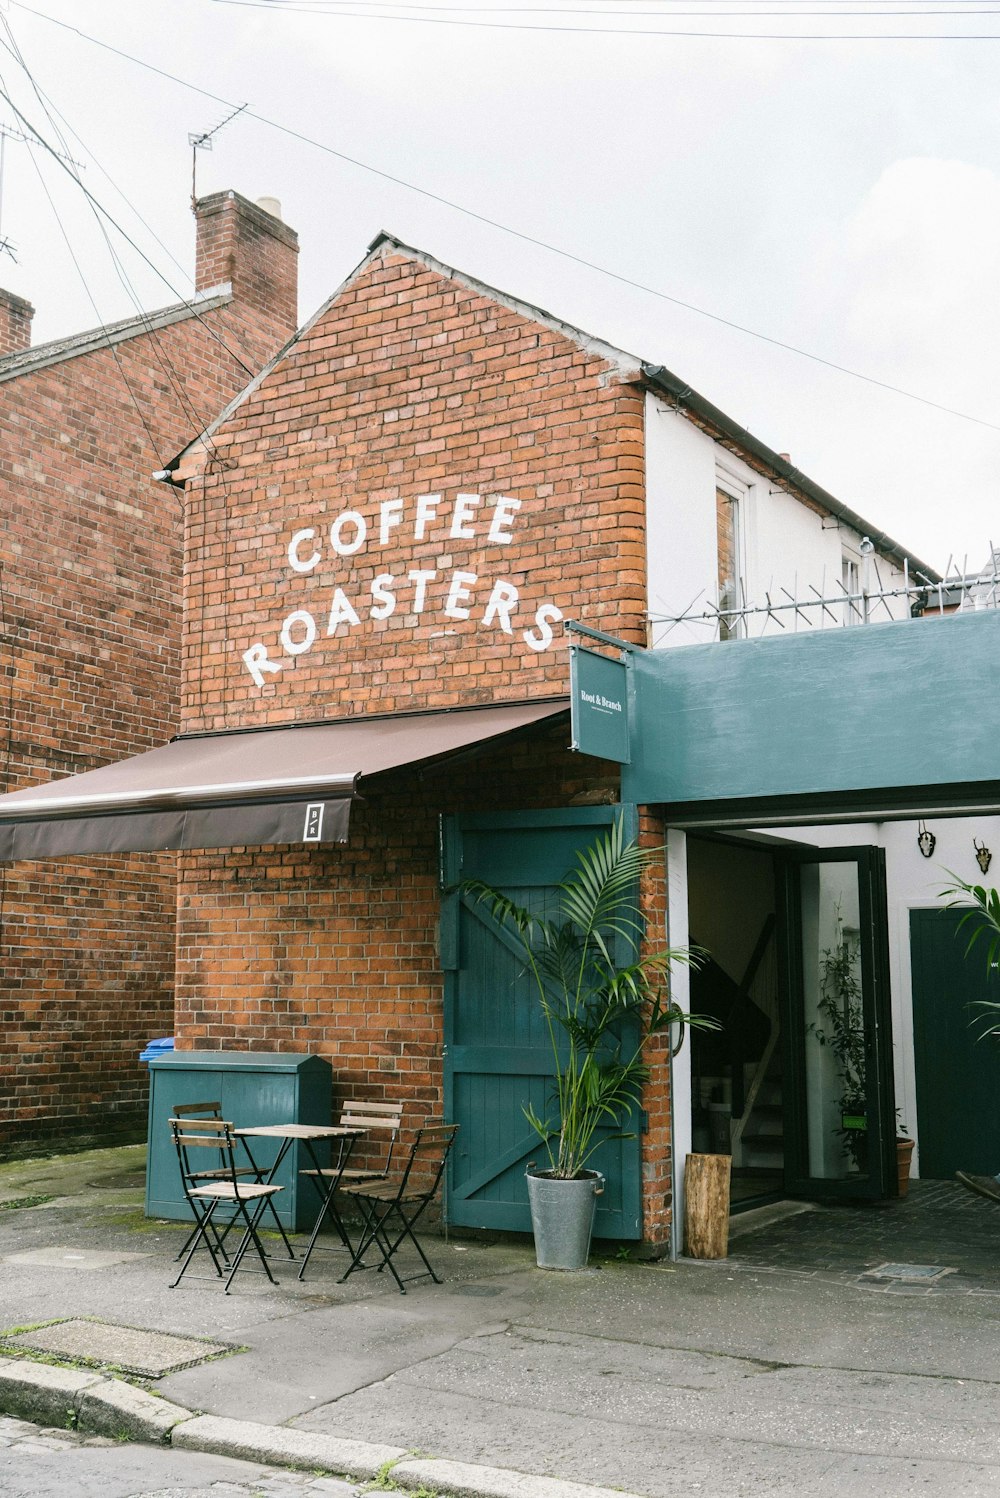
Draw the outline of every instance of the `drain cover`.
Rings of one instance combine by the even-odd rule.
[[[485,1297],[500,1295],[500,1288],[475,1284],[459,1284],[452,1287],[453,1293],[466,1296]]]
[[[51,1354],[78,1362],[100,1366],[110,1365],[135,1375],[156,1378],[236,1350],[233,1346],[201,1339],[154,1332],[83,1318],[73,1318],[56,1322],[24,1332],[0,1337],[0,1346],[11,1351],[21,1348]]]
[[[920,1265],[896,1263],[887,1263],[865,1272],[864,1278],[925,1283],[936,1280],[945,1275],[955,1272],[952,1268],[934,1265]]]

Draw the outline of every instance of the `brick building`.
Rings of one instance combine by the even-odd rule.
[[[700,593],[748,602],[783,583],[858,571],[870,529],[857,515],[673,376],[382,235],[349,280],[164,473],[186,516],[181,735],[177,742],[41,793],[20,791],[0,807],[0,852],[19,859],[39,845],[49,851],[179,848],[174,1032],[179,1049],[313,1052],[331,1060],[337,1094],[403,1100],[417,1113],[443,1112],[463,1126],[449,1181],[448,1214],[456,1225],[525,1229],[524,1162],[537,1148],[520,1111],[526,1098],[545,1108],[546,1044],[514,959],[449,888],[469,874],[542,899],[599,829],[620,813],[649,846],[665,841],[659,808],[621,805],[621,768],[570,751],[566,621],[642,646],[684,642],[698,623],[687,620],[662,640],[663,621]],[[670,1071],[663,1048],[650,1048],[652,1071],[635,1137],[608,1146],[597,1233],[667,1247],[673,1198]],[[651,942],[666,938],[666,864],[648,877],[642,898]],[[875,553],[889,583],[900,574],[904,555],[890,537],[874,534]],[[714,617],[715,638],[738,638],[742,621]]]
[[[191,301],[31,348],[32,307],[21,298],[0,292],[0,484],[4,521],[0,545],[0,643],[3,659],[0,764],[6,791],[79,772],[164,742],[178,727],[183,508],[177,497],[150,476],[284,343],[296,326],[297,237],[283,222],[231,191],[197,201],[196,293]],[[146,1079],[137,1054],[149,1037],[172,1030],[175,859],[110,853],[82,863],[22,862],[0,866],[0,1150],[22,1149],[44,1141],[110,1135],[142,1126]]]

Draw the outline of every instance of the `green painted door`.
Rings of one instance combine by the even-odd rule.
[[[530,1160],[545,1161],[544,1148],[525,1120],[522,1108],[529,1103],[544,1117],[551,1108],[552,1057],[547,1031],[515,944],[492,920],[485,906],[446,892],[442,904],[442,958],[445,971],[445,1115],[461,1127],[450,1161],[447,1212],[455,1225],[530,1232],[525,1169]],[[603,807],[445,819],[443,830],[443,882],[446,889],[464,879],[481,878],[542,915],[555,913],[556,885],[574,865],[576,851],[591,843],[618,813],[634,819],[634,808]],[[639,1119],[628,1121],[637,1137],[605,1141],[590,1163],[607,1177],[595,1220],[596,1236],[629,1239],[641,1238],[641,1183]]]
[[[971,927],[958,928],[961,910],[911,910],[910,921],[916,1095],[921,1177],[948,1179],[959,1169],[979,1174],[1000,1172],[1000,1032],[978,1040],[983,1025],[970,1026],[977,1000],[1000,1000],[1000,982],[995,972],[986,973],[985,945],[981,939],[968,958],[964,957]]]

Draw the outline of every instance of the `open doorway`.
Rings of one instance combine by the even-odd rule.
[[[896,1193],[895,1112],[883,849],[873,844],[826,847],[748,834],[746,838],[689,836],[687,847],[689,935],[708,954],[690,980],[690,1007],[717,1020],[718,1030],[693,1032],[691,1050],[691,1141],[693,1151],[732,1155],[731,1202],[735,1211],[782,1194],[816,1200],[882,1198]]]
[[[784,1189],[785,1163],[783,1076],[776,931],[776,886],[773,850],[728,839],[690,836],[687,841],[690,942],[710,954],[690,978],[690,1006],[693,1012],[711,1014],[722,1027],[717,1031],[691,1031],[692,1150],[733,1154],[731,1197],[734,1207],[779,1195]]]

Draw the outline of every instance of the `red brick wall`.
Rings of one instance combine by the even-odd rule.
[[[406,257],[390,254],[363,271],[217,437],[214,458],[190,484],[184,715],[186,731],[520,698],[566,688],[566,658],[559,630],[552,649],[537,653],[523,640],[542,605],[641,642],[644,586],[642,394],[602,361],[561,335]],[[362,547],[340,557],[329,542],[329,528],[347,510],[360,516],[368,534]],[[311,649],[292,656],[278,642],[284,619],[305,612],[318,632]],[[500,615],[484,622],[497,581],[519,592],[506,633]],[[256,643],[281,667],[256,685],[240,656]],[[373,618],[373,584],[381,575],[395,578],[395,611]],[[338,588],[359,619],[326,634]],[[295,573],[287,556],[293,534],[311,530],[296,552],[303,565],[320,551],[320,563],[308,573]],[[418,536],[417,498],[440,494],[438,516]],[[515,501],[496,524],[510,542],[489,541],[497,495]],[[480,497],[456,523],[474,535],[454,537],[458,494]],[[456,573],[478,578],[446,613]],[[347,519],[338,533],[342,548],[353,548],[360,526]],[[422,610],[410,570],[428,572]],[[308,637],[301,618],[291,628],[293,646]],[[387,541],[379,542],[384,504]]]
[[[439,813],[546,808],[588,795],[617,800],[617,768],[568,752],[566,724],[541,729],[503,749],[485,747],[474,759],[422,772],[403,770],[384,776],[352,813],[349,844],[332,849],[268,849],[181,855],[177,966],[177,1031],[180,1048],[308,1051],[331,1059],[336,1103],[349,1096],[407,1101],[409,1118],[441,1112],[443,977],[437,950]]]
[[[551,648],[534,652],[523,637],[541,605],[632,640],[644,641],[644,475],[641,392],[621,371],[561,334],[403,254],[389,252],[364,269],[221,433],[208,463],[189,465],[184,721],[186,730],[230,728],[538,697],[568,689],[566,644],[557,625]],[[569,753],[564,725],[507,752],[487,749],[462,768],[389,776],[353,814],[349,844],[337,850],[269,849],[182,857],[180,877],[176,1028],[181,1047],[308,1050],[331,1058],[339,1093],[440,1105],[442,976],[436,950],[438,813],[449,810],[542,808],[616,796],[617,776],[592,760]],[[651,1098],[651,1134],[644,1148],[649,1236],[662,1242],[670,1222],[667,1076],[661,1063]],[[484,618],[497,579],[518,589],[509,632]],[[490,495],[517,498],[508,543],[489,541]],[[382,619],[372,616],[373,580],[391,575],[398,605]],[[651,876],[643,896],[662,933],[665,896],[662,881]],[[447,614],[455,571],[475,576],[459,603],[469,618]],[[256,643],[276,669],[254,679],[241,657]],[[326,632],[337,588],[358,619]],[[417,535],[417,497],[441,495],[436,517]],[[434,572],[419,611],[410,570]],[[348,555],[337,555],[328,532],[345,510],[357,515],[337,532]],[[294,613],[290,652],[280,641],[282,625]],[[304,570],[289,565],[289,542],[301,531],[296,557]],[[460,493],[483,500],[455,516]],[[379,530],[383,504],[389,517],[383,542]]]
[[[35,309],[25,299],[0,288],[0,357],[26,349],[30,345],[31,325]]]
[[[0,383],[0,482],[4,519],[0,548],[0,790],[17,789],[109,762],[164,742],[178,727],[183,494],[149,478],[248,381],[241,360],[255,370],[291,332],[285,291],[280,315],[263,315],[238,303]],[[147,1039],[173,1030],[174,866],[170,856],[137,856],[0,866],[0,1151],[24,1150],[40,1140],[108,1135],[142,1121],[147,1074],[136,1058]]]

